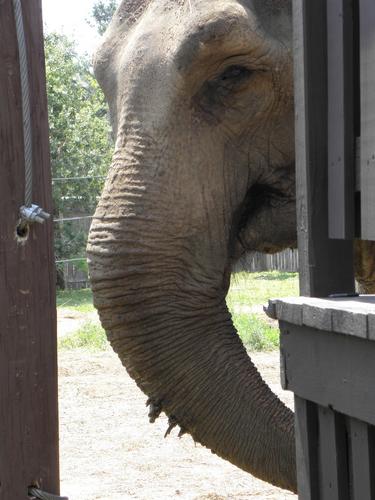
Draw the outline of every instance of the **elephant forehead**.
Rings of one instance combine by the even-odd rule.
[[[232,50],[241,50],[241,44],[248,47],[269,41],[270,37],[263,30],[272,26],[277,39],[282,41],[285,47],[285,40],[281,35],[286,33],[286,37],[291,39],[291,21],[290,0],[152,0],[143,2],[148,5],[137,18],[132,27],[122,18],[120,8],[103,42],[96,55],[96,66],[103,65],[104,71],[117,54],[123,62],[124,58],[141,59],[147,54],[164,60],[173,58],[181,69],[187,68],[197,57],[200,53],[213,44]]]
[[[258,57],[258,49],[268,52],[271,46],[283,44],[283,49],[291,43],[291,21],[290,0],[267,0],[263,3],[258,0],[204,0],[166,1],[154,0],[133,28],[125,51],[134,58],[144,52],[162,62],[173,62],[179,70],[187,70],[201,56],[214,52],[231,55],[238,53],[253,53]]]
[[[256,45],[260,40],[257,30],[256,21],[252,13],[238,2],[229,0],[224,2],[219,2],[209,5],[203,1],[199,10],[192,14],[188,22],[179,34],[179,42],[175,52],[175,58],[177,66],[181,69],[187,69],[200,55],[210,51],[214,48],[226,48],[229,52],[239,50],[245,45],[249,45],[250,40]]]
[[[110,45],[118,55],[106,53],[106,65],[103,72],[107,74],[109,60],[114,61],[116,56],[116,76],[124,85],[128,78],[133,76],[153,78],[162,75],[165,82],[170,79],[175,71],[187,68],[192,62],[196,61],[201,52],[205,52],[213,43],[225,45],[229,51],[235,50],[233,43],[240,38],[242,34],[249,34],[249,15],[245,8],[239,4],[237,0],[210,1],[206,0],[192,0],[193,4],[191,9],[184,4],[167,2],[152,2],[139,20],[126,35],[122,35],[123,43],[118,43],[119,33],[114,30],[110,35],[116,40]]]
[[[255,62],[263,61],[268,68],[274,66],[274,54],[280,59],[281,53],[285,54],[285,43],[282,39],[282,50],[279,50],[280,41],[266,33],[264,26],[270,16],[280,24],[287,25],[288,9],[284,9],[290,0],[264,0],[264,5],[258,0],[144,0],[147,6],[131,25],[122,17],[120,8],[95,57],[95,73],[110,103],[113,121],[124,100],[132,98],[134,102],[147,104],[156,98],[163,103],[164,115],[167,111],[166,103],[171,103],[173,98],[181,88],[186,89],[190,82],[197,83],[212,74],[226,58],[243,55],[254,57]]]
[[[252,51],[256,52],[258,47],[267,45],[268,41],[265,36],[258,21],[251,11],[237,0],[190,0],[191,6],[187,0],[184,4],[167,2],[152,2],[147,10],[132,29],[128,35],[126,43],[119,47],[123,67],[129,64],[133,67],[139,62],[138,66],[163,67],[168,73],[167,68],[176,68],[180,71],[188,70],[192,64],[206,55],[215,52],[224,57],[226,52],[230,55]]]

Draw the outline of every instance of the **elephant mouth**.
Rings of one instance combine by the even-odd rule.
[[[231,254],[233,263],[238,261],[244,254],[255,251],[267,253],[274,253],[288,247],[295,248],[297,238],[296,232],[295,197],[295,190],[294,185],[285,185],[281,182],[276,185],[259,182],[252,185],[248,190],[244,199],[234,214],[231,232]]]
[[[278,199],[282,199],[284,196],[282,192],[268,185],[260,183],[256,183],[249,188],[243,201],[239,209],[239,217],[237,230],[238,234],[247,226],[256,213],[260,211],[265,206],[270,205]]]

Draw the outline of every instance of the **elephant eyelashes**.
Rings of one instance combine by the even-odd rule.
[[[235,91],[240,89],[249,79],[254,73],[254,71],[242,66],[235,65],[228,68],[215,79],[211,82],[212,88],[216,91],[218,95],[225,96]]]
[[[237,65],[235,65],[228,68],[220,75],[218,79],[222,82],[234,82],[232,83],[242,80],[247,79],[252,75],[253,71],[245,67]]]

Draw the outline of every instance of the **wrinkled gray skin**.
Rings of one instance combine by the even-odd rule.
[[[286,0],[132,0],[121,3],[96,57],[95,72],[109,102],[116,142],[113,161],[89,236],[88,253],[95,304],[112,345],[130,374],[149,398],[151,422],[163,411],[170,417],[171,428],[176,425],[217,454],[258,477],[286,489],[296,490],[293,415],[263,382],[237,335],[225,302],[232,265],[246,252],[253,250],[272,252],[295,244],[294,156],[291,33],[291,3]]]

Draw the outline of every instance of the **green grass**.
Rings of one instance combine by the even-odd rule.
[[[279,332],[278,328],[272,326],[265,320],[256,314],[247,314],[243,313],[233,315],[233,322],[246,348],[251,351],[269,351],[277,349],[279,346]]]
[[[279,348],[279,331],[276,326],[272,326],[262,314],[254,313],[243,309],[249,309],[255,306],[267,304],[270,298],[291,296],[295,296],[299,294],[299,290],[298,273],[273,272],[251,273],[238,273],[232,276],[230,288],[227,297],[227,304],[232,316],[233,321],[238,333],[247,349],[254,351],[265,351]]]
[[[289,273],[273,271],[272,272],[250,273],[243,272],[232,275],[230,288],[227,298],[227,302],[229,309],[240,306],[252,306],[260,304],[267,304],[269,298],[276,298],[299,295],[298,273]]]
[[[57,307],[60,308],[72,309],[81,312],[90,312],[94,311],[92,293],[91,289],[82,289],[80,290],[59,290],[57,293]]]
[[[71,334],[64,337],[59,340],[59,349],[75,349],[80,348],[92,350],[106,350],[109,345],[104,331],[98,322],[87,321],[84,325]]]

